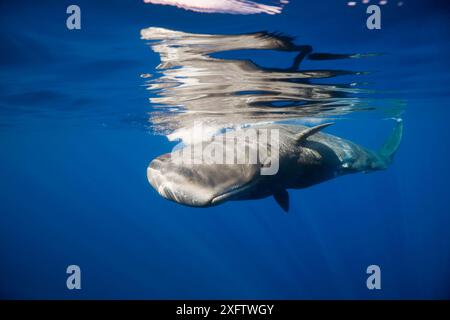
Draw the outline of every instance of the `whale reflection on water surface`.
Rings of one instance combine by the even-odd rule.
[[[347,83],[327,84],[323,82],[342,75],[354,78],[363,73],[345,70],[299,70],[302,60],[307,57],[312,60],[347,59],[359,58],[366,55],[350,54],[346,55],[314,53],[310,45],[296,45],[292,38],[284,35],[265,32],[235,35],[219,35],[195,34],[152,27],[141,30],[141,39],[150,40],[150,45],[153,51],[159,54],[161,62],[157,68],[160,73],[159,77],[148,80],[146,84],[154,96],[150,98],[153,109],[150,116],[150,121],[154,131],[168,135],[170,139],[183,138],[183,134],[193,127],[195,121],[202,122],[203,126],[211,128],[211,132],[225,128],[238,128],[244,125],[255,123],[312,118],[321,119],[373,108],[368,103],[357,96],[368,91],[355,88],[356,80],[351,78]],[[284,52],[295,56],[287,68],[271,68],[262,66],[248,59],[232,59],[220,58],[215,55],[233,51],[239,54],[243,50],[260,50]]]

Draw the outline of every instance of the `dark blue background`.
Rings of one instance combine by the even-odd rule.
[[[291,1],[282,14],[243,16],[194,13],[170,7],[146,5],[139,1],[79,1],[82,13],[82,31],[68,31],[65,26],[67,1],[1,1],[0,8],[0,291],[0,298],[275,298],[365,298],[450,298],[450,265],[449,126],[449,9],[446,1],[405,1],[401,8],[393,0],[382,8],[382,31],[369,31],[365,26],[365,5],[349,8],[344,1]],[[291,191],[291,213],[283,214],[272,198],[256,201],[227,203],[218,207],[206,209],[187,208],[165,200],[156,194],[146,180],[146,167],[151,159],[170,150],[173,145],[163,137],[152,135],[146,127],[150,106],[141,73],[153,73],[160,59],[140,39],[139,30],[150,25],[197,33],[240,33],[264,30],[283,32],[297,37],[297,43],[311,45],[319,52],[348,53],[382,52],[386,54],[376,58],[329,62],[306,61],[304,68],[350,67],[355,70],[372,71],[371,87],[388,91],[387,96],[407,100],[404,141],[394,163],[387,171],[343,177],[305,190]],[[381,144],[391,125],[379,116],[369,113],[338,122],[330,131],[369,146]],[[372,264],[380,265],[382,272],[382,291],[369,291],[366,287],[366,267]],[[80,265],[82,272],[82,290],[67,291],[65,269],[70,264]],[[275,64],[269,56],[263,63]]]

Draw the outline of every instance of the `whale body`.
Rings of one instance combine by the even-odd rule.
[[[362,172],[366,173],[386,169],[391,163],[401,141],[403,128],[403,123],[401,119],[396,119],[394,128],[383,146],[377,151],[367,149],[351,141],[329,134],[321,132],[329,123],[311,127],[297,125],[275,124],[251,126],[252,129],[278,130],[278,169],[276,173],[271,175],[261,175],[261,168],[271,165],[269,156],[259,158],[253,163],[241,163],[219,164],[206,161],[199,163],[186,163],[174,160],[170,153],[158,157],[149,164],[147,171],[148,181],[162,197],[184,205],[196,207],[210,207],[229,201],[259,199],[272,196],[286,213],[289,209],[289,198],[288,189],[302,189],[346,174]],[[236,144],[228,147],[225,138],[216,143],[222,143],[224,148],[237,148]],[[236,134],[241,134],[250,129],[237,130]],[[246,139],[247,144],[252,143]]]

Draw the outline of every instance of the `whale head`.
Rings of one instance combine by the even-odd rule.
[[[261,165],[257,164],[192,164],[180,163],[173,160],[170,153],[155,158],[149,165],[147,169],[147,177],[149,182],[153,187],[162,197],[184,205],[196,207],[207,207],[216,205],[228,200],[244,199],[249,195],[256,190],[261,190],[261,186],[265,180],[260,171]]]

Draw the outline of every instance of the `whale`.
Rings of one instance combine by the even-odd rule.
[[[356,173],[367,173],[387,169],[392,162],[401,142],[403,131],[403,121],[399,118],[395,118],[394,125],[388,138],[378,150],[371,150],[349,140],[324,132],[332,123],[325,123],[310,127],[301,125],[271,123],[258,125],[236,130],[234,134],[214,141],[223,149],[237,149],[239,144],[229,144],[225,142],[241,134],[247,135],[247,130],[264,130],[277,133],[277,169],[275,174],[262,174],[262,168],[270,167],[275,159],[275,152],[267,152],[252,162],[232,163],[215,163],[211,161],[185,162],[173,158],[174,151],[160,156],[151,161],[147,169],[147,177],[150,184],[162,197],[183,205],[202,208],[214,206],[230,201],[252,200],[273,197],[285,213],[289,211],[289,190],[306,188],[344,175]],[[262,147],[246,138],[244,144],[254,147]],[[189,147],[184,145],[181,150]]]

